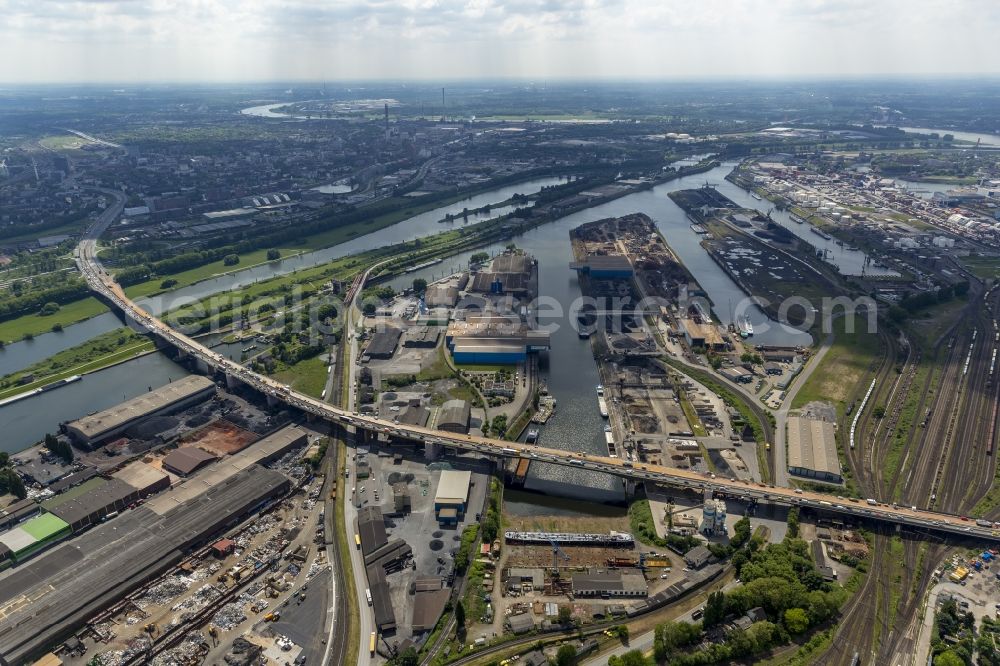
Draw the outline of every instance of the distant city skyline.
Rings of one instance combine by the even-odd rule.
[[[631,78],[661,79],[767,77],[1000,74],[1000,51],[994,44],[1000,29],[1000,4],[989,0],[603,0],[347,0],[326,3],[303,0],[81,0],[71,3],[52,0],[0,0],[0,33],[7,55],[0,64],[0,81],[7,83],[309,80],[503,78],[552,79]]]

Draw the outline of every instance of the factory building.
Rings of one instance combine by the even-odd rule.
[[[185,553],[211,542],[219,529],[234,525],[243,518],[256,512],[270,500],[283,496],[290,490],[290,480],[280,473],[255,465],[205,490],[199,480],[181,485],[193,484],[200,489],[191,498],[162,513],[154,512],[149,503],[127,512],[37,556],[23,565],[0,574],[0,606],[9,610],[0,617],[0,663],[23,663],[40,656],[97,613],[179,562]],[[38,598],[44,594],[45,604],[14,605],[11,601],[23,597]],[[180,493],[166,493],[157,499]]]
[[[79,445],[92,448],[109,438],[119,434],[142,419],[179,410],[208,399],[215,393],[215,385],[210,379],[196,375],[191,375],[110,408],[62,425],[62,429]]]
[[[467,401],[457,399],[453,399],[445,402],[439,409],[436,422],[436,429],[459,434],[467,434],[469,431],[469,427],[471,416],[471,407]]]
[[[120,479],[112,479],[100,485],[90,489],[84,493],[53,506],[48,510],[69,525],[75,534],[105,520],[111,515],[116,514],[132,505],[139,500],[138,490]]]
[[[491,262],[489,268],[473,275],[468,291],[472,293],[488,294],[493,296],[508,295],[520,299],[533,299],[537,294],[537,263],[531,256],[516,252],[508,252],[494,258]]]
[[[643,574],[623,573],[619,571],[613,572],[577,574],[572,575],[572,585],[574,597],[598,597],[602,598],[619,597],[645,597],[648,593],[648,587]]]
[[[390,359],[395,352],[402,334],[401,330],[393,327],[387,327],[376,332],[372,337],[365,350],[364,355],[372,359]]]
[[[0,530],[9,529],[26,520],[38,514],[41,509],[40,505],[34,500],[30,498],[27,498],[17,501],[11,504],[4,509],[0,510]]]
[[[419,325],[408,329],[403,343],[404,347],[411,348],[433,348],[437,346],[441,332],[439,327]]]
[[[449,323],[444,339],[456,364],[514,364],[524,362],[529,354],[551,348],[549,332],[529,330],[526,324],[518,320],[500,316],[481,315]]]
[[[724,350],[726,345],[715,326],[710,324],[703,324],[696,322],[692,319],[685,318],[680,320],[685,340],[690,347],[702,347],[711,350]]]
[[[367,567],[367,575],[369,583],[369,589],[372,599],[372,608],[375,624],[379,632],[387,632],[395,630],[396,624],[393,605],[389,587],[382,566]]]
[[[20,563],[32,555],[66,537],[71,533],[70,527],[66,522],[51,514],[42,514],[25,522],[11,530],[0,534],[0,568],[3,568],[3,553],[7,553],[7,558],[11,564]]]
[[[205,466],[218,459],[216,455],[199,448],[191,446],[177,448],[166,455],[162,461],[163,468],[181,477],[186,477]]]
[[[357,513],[358,531],[361,541],[361,553],[366,556],[387,544],[387,534],[383,515],[381,509],[377,506],[364,506]]]
[[[443,470],[440,477],[434,503],[435,514],[441,524],[457,524],[465,514],[471,482],[471,471]]]
[[[412,631],[416,634],[427,632],[433,630],[447,603],[451,591],[443,586],[443,579],[439,576],[418,576],[414,584],[414,597],[411,626]]]
[[[807,478],[834,483],[840,483],[842,479],[836,444],[834,424],[830,422],[798,416],[794,416],[787,419],[788,467],[789,473]]]
[[[620,255],[590,255],[582,262],[572,262],[569,267],[581,273],[589,275],[593,279],[601,280],[618,279],[628,279],[633,277],[634,270],[627,256]]]
[[[754,374],[741,367],[728,367],[719,370],[719,374],[731,381],[735,383],[752,383],[754,376]]]
[[[138,461],[127,465],[112,475],[116,479],[123,481],[136,489],[140,498],[143,499],[149,496],[170,488],[170,477],[160,470],[145,463]]]

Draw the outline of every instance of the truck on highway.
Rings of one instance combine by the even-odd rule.
[[[365,591],[367,603],[370,606],[372,606],[372,597],[371,593],[370,588],[366,588],[366,591]]]

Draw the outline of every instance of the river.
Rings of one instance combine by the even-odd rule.
[[[331,247],[237,271],[159,296],[138,301],[158,315],[173,306],[244,286],[265,279],[329,261],[347,255],[374,249],[497,217],[512,211],[513,206],[497,206],[488,213],[470,214],[467,221],[461,217],[464,209],[472,210],[506,201],[515,194],[532,195],[544,187],[567,182],[563,177],[538,178],[480,193],[408,218],[396,224]],[[67,327],[62,332],[51,332],[36,336],[33,340],[13,342],[0,349],[0,376],[14,372],[123,325],[114,314],[106,313]],[[439,222],[449,214],[459,216],[449,223]]]
[[[905,132],[923,134],[931,134],[935,133],[941,136],[946,134],[950,134],[957,140],[965,141],[975,144],[978,140],[983,146],[1000,147],[1000,135],[988,133],[979,133],[960,131],[948,129],[914,128],[916,127],[899,127],[899,129]]]
[[[190,373],[160,353],[152,353],[86,376],[81,380],[64,386],[2,407],[0,411],[0,450],[14,453],[30,446],[42,439],[47,432],[57,433],[59,423],[76,419],[92,412],[102,410],[178,379]]]

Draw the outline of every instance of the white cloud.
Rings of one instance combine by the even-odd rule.
[[[1000,27],[1000,3],[988,0],[474,0],[0,0],[0,35],[8,55],[0,64],[0,81],[117,80],[240,80],[279,79],[517,77],[539,78],[613,76],[664,78],[716,76],[849,75],[908,73],[1000,73],[1000,49],[991,46]]]

